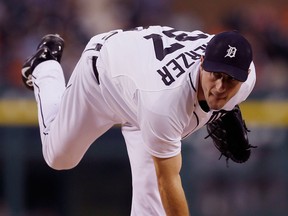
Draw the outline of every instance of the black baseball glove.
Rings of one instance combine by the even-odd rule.
[[[241,111],[238,105],[236,105],[233,110],[229,111],[224,115],[217,119],[211,122],[206,124],[208,135],[204,138],[212,137],[215,146],[221,153],[219,160],[223,155],[226,156],[227,166],[229,159],[237,163],[242,163],[246,162],[249,158],[251,153],[251,148],[257,148],[249,144],[248,135],[247,133],[250,132],[247,128],[245,123],[242,118]]]

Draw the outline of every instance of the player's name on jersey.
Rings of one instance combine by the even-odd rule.
[[[196,52],[199,50],[204,51],[206,46],[202,45],[195,49],[188,52],[186,52],[182,53],[174,59],[170,60],[167,64],[160,69],[157,70],[158,73],[162,78],[163,83],[168,86],[174,82],[176,78],[180,77],[189,68],[195,63],[195,61],[200,59],[201,58],[201,54]],[[174,75],[176,71],[176,75],[172,76]]]

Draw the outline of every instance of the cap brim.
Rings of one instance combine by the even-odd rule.
[[[228,75],[241,82],[245,82],[247,79],[248,75],[248,71],[243,70],[232,66],[231,65],[223,64],[217,62],[213,62],[205,60],[204,59],[203,66],[204,70],[210,72],[219,72],[224,73]]]

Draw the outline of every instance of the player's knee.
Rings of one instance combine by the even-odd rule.
[[[66,170],[74,168],[77,164],[69,163],[66,162],[66,163],[61,160],[62,161],[53,160],[55,161],[46,161],[47,165],[51,168],[55,170]]]
[[[74,168],[79,162],[81,158],[72,152],[69,152],[67,149],[63,148],[59,148],[60,144],[55,142],[51,142],[51,140],[47,139],[43,142],[42,148],[43,156],[47,165],[53,169],[58,170],[66,170]]]
[[[58,154],[54,152],[53,154],[50,154],[46,152],[43,152],[43,155],[46,162],[48,166],[52,168],[52,169],[59,170],[66,170],[74,168],[79,162],[79,161],[74,159],[68,154],[62,154],[58,153]]]

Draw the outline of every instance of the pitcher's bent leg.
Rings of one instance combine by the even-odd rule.
[[[89,147],[96,139],[113,126],[113,114],[107,106],[103,98],[99,87],[95,80],[94,74],[90,69],[90,58],[83,54],[72,74],[66,89],[62,68],[59,63],[55,61],[49,61],[42,63],[36,67],[33,73],[35,86],[34,90],[38,108],[38,114],[42,145],[43,156],[48,165],[55,169],[70,169],[77,165]]]

